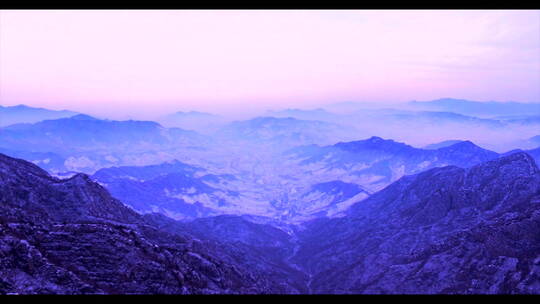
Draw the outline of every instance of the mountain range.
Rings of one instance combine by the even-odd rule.
[[[19,123],[35,123],[43,120],[65,118],[73,116],[79,114],[71,111],[64,110],[58,111],[41,108],[30,107],[22,104],[15,106],[0,106],[0,127],[8,126],[9,125]]]
[[[51,120],[46,120],[31,124],[16,124],[0,128],[0,149],[7,151],[13,151],[18,155],[31,157],[31,160],[43,163],[56,171],[69,170],[76,170],[86,172],[93,172],[99,168],[114,165],[144,163],[147,158],[149,162],[162,162],[173,158],[163,154],[170,150],[177,151],[179,147],[186,150],[201,149],[210,143],[209,138],[195,132],[176,128],[165,128],[155,122],[130,120],[126,121],[102,120],[83,114],[79,114],[71,117]],[[54,166],[49,164],[52,159],[42,153],[53,153],[57,161]],[[64,160],[61,166],[60,159]]]
[[[518,152],[467,168],[446,166],[403,177],[366,199],[350,206],[343,217],[315,219],[300,226],[275,224],[271,220],[233,216],[218,216],[184,222],[178,222],[158,214],[139,215],[109,195],[107,191],[82,173],[67,179],[54,178],[34,164],[0,155],[0,217],[1,293],[465,293],[539,293],[540,249],[537,237],[540,232],[540,170],[528,153]]]
[[[540,104],[538,103],[501,102],[491,101],[483,102],[449,98],[442,98],[437,100],[420,102],[421,101],[413,101],[408,104],[413,108],[422,109],[432,111],[444,111],[453,112],[466,115],[481,116],[524,115],[540,115]]]
[[[525,153],[519,152],[465,169],[453,166],[432,169],[415,175],[403,177],[383,190],[352,206],[344,218],[314,220],[299,234],[300,248],[293,260],[310,274],[309,289],[315,293],[366,293],[370,294],[387,293],[469,294],[488,293],[540,293],[540,244],[537,239],[540,232],[540,171],[532,158]]]
[[[34,116],[35,121],[25,122],[23,116],[12,116],[15,123],[0,127],[0,294],[226,294],[367,293],[478,294],[540,293],[540,160],[536,109],[531,105],[504,103],[479,105],[467,100],[416,102],[393,108],[354,108],[352,103],[347,111],[287,109],[232,123],[203,112],[179,112],[169,117],[185,124],[185,129],[152,121],[98,119],[84,114],[47,118],[46,113]],[[21,113],[35,111],[28,107],[18,106]]]
[[[198,137],[195,132],[178,129],[166,129],[157,123],[149,121],[118,121],[100,120],[84,114],[79,114],[71,117],[52,120],[46,120],[32,124],[17,124],[4,127],[1,134],[2,146],[14,149],[21,149],[32,145],[34,151],[42,150],[59,150],[63,147],[68,146],[72,148],[82,149],[119,146],[124,147],[128,145],[162,145],[174,140],[179,141]]]
[[[227,209],[227,206],[238,200],[239,193],[222,187],[218,188],[209,185],[216,184],[226,184],[236,177],[229,175],[219,175],[207,174],[196,176],[199,172],[204,173],[205,169],[188,165],[178,161],[175,161],[158,165],[142,166],[128,166],[105,168],[99,170],[91,177],[108,189],[114,196],[119,198],[125,203],[139,212],[143,213],[160,212],[176,219],[201,217],[220,214],[219,209]]]
[[[175,127],[184,129],[189,130],[193,130],[205,134],[209,134],[215,132],[219,128],[226,124],[228,121],[226,118],[218,115],[202,112],[195,111],[185,112],[180,111],[159,118],[156,120],[166,127]]]
[[[257,117],[249,120],[232,122],[216,132],[215,137],[224,139],[256,144],[269,144],[280,147],[288,147],[312,143],[333,141],[337,138],[347,138],[351,136],[351,131],[343,128],[337,124],[314,120],[303,120],[290,117],[283,118],[269,117]]]
[[[28,162],[0,155],[0,236],[0,294],[6,293],[115,294],[254,293],[264,293],[289,292],[277,284],[266,279],[265,274],[236,263],[230,255],[211,242],[201,241],[183,232],[171,233],[157,229],[155,223],[130,209],[114,198],[102,187],[83,174],[78,174],[70,178],[61,180],[50,176],[47,172]]]
[[[372,192],[379,190],[404,175],[412,174],[435,167],[451,165],[467,167],[496,158],[500,154],[479,147],[469,141],[461,141],[454,144],[436,149],[426,149],[416,148],[406,144],[374,136],[369,139],[349,142],[342,142],[328,146],[322,146],[314,145],[295,148],[284,153],[299,165],[313,174],[331,174],[337,178],[346,177]]]

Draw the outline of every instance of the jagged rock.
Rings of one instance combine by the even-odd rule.
[[[24,294],[45,293],[75,294],[88,293],[125,294],[244,293],[274,293],[282,291],[259,273],[253,272],[242,265],[231,263],[224,253],[186,235],[172,234],[158,230],[141,216],[110,196],[106,190],[82,173],[63,180],[49,176],[45,171],[30,163],[0,154],[0,262],[0,293],[20,293]]]
[[[297,227],[272,224],[270,220],[233,216],[221,216],[186,222],[179,222],[158,214],[140,215],[112,197],[104,188],[82,173],[67,179],[54,178],[34,164],[0,155],[0,293],[121,294],[248,293],[540,293],[540,171],[532,157],[522,151],[466,168],[451,166],[436,168],[401,178],[384,189],[355,204],[340,218],[319,218]]]
[[[344,218],[314,221],[300,234],[301,246],[294,260],[314,277],[310,285],[313,292],[324,293],[540,293],[540,268],[537,263],[540,259],[540,172],[534,161],[528,154],[520,152],[466,169],[451,166],[432,169],[413,176],[406,176],[365,200],[354,205]]]

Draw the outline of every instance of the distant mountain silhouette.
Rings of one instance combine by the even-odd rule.
[[[441,148],[446,147],[462,142],[462,140],[446,140],[441,142],[427,145],[423,148],[425,149],[434,150]]]
[[[458,113],[466,115],[494,116],[509,115],[522,115],[529,114],[540,115],[540,103],[499,102],[493,101],[486,102],[472,101],[461,99],[443,98],[437,100],[421,102],[417,101],[410,102],[409,105],[415,108],[433,111],[445,111]]]
[[[416,148],[406,144],[374,136],[369,139],[349,142],[342,142],[328,146],[304,146],[289,150],[285,154],[298,161],[301,166],[309,166],[327,170],[341,170],[344,174],[356,176],[365,181],[362,186],[373,185],[371,191],[378,190],[406,174],[413,174],[431,168],[452,165],[467,167],[499,157],[498,153],[483,149],[468,141],[461,141],[452,145],[432,150]]]
[[[341,126],[332,123],[313,120],[302,120],[290,117],[285,118],[267,117],[257,117],[252,119],[243,121],[236,121],[227,125],[216,133],[216,137],[231,140],[255,143],[268,143],[277,145],[283,147],[320,142],[327,142],[333,138],[338,138],[346,133]]]
[[[2,128],[0,135],[0,146],[5,148],[35,152],[57,152],[65,150],[81,149],[86,150],[104,148],[111,149],[129,146],[133,148],[137,145],[164,145],[176,141],[188,141],[197,142],[202,136],[192,131],[187,131],[175,128],[171,129],[164,128],[156,122],[127,120],[128,121],[100,120],[84,114],[79,114],[71,117],[51,120],[46,120],[32,124],[16,124]]]
[[[24,105],[18,105],[16,106],[0,106],[0,127],[6,126],[19,123],[33,123],[49,119],[55,119],[68,117],[73,116],[79,114],[71,111],[63,110],[59,111],[40,108],[31,107]]]
[[[303,120],[309,120],[332,121],[330,122],[338,121],[342,115],[332,113],[320,108],[317,109],[310,110],[298,109],[288,109],[276,111],[267,111],[267,115],[273,117],[281,118],[285,118],[289,117],[298,119]]]
[[[200,132],[208,133],[214,132],[218,128],[224,125],[228,120],[224,117],[218,115],[202,112],[195,111],[185,112],[180,112],[175,113],[164,116],[158,119],[158,121],[167,127],[176,127],[188,130],[194,130]]]

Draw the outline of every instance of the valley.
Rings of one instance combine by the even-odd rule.
[[[356,131],[336,122],[262,117],[232,123],[210,134],[164,126],[150,121],[109,121],[80,114],[70,117],[0,127],[0,185],[2,192],[0,251],[4,261],[0,266],[0,292],[5,293],[312,293],[539,293],[540,247],[536,236],[540,235],[540,177],[538,148],[532,149],[536,138],[515,138],[514,142],[525,143],[501,153],[482,147],[471,141],[448,138],[423,147],[380,136],[354,137]],[[323,119],[326,112],[289,112],[304,116],[314,114]],[[416,119],[415,123],[427,128],[431,123]],[[203,118],[198,127],[208,121],[208,115],[195,114]]]

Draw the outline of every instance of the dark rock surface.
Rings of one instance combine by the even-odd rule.
[[[352,206],[347,216],[339,219],[312,221],[300,235],[300,249],[293,259],[313,277],[309,285],[314,293],[540,293],[540,172],[533,159],[526,153],[520,152],[466,169],[450,166],[432,169],[416,175],[404,177],[364,201]]]
[[[59,293],[63,294],[96,293],[128,294],[241,293],[266,293],[287,292],[268,280],[264,276],[239,264],[232,263],[226,254],[202,241],[181,233],[172,234],[159,230],[143,217],[110,196],[105,189],[82,174],[63,180],[51,177],[47,172],[30,163],[0,154],[0,281],[0,293]]]
[[[275,283],[277,287],[284,293],[308,293],[307,282],[309,278],[304,271],[290,261],[298,249],[298,242],[295,232],[295,227],[290,225],[273,223],[271,219],[255,219],[249,216],[223,215],[205,218],[201,218],[186,222],[179,222],[158,214],[144,215],[160,229],[173,233],[188,233],[193,236],[207,241],[207,246],[214,246],[216,250],[220,250],[227,253],[227,257],[231,259],[232,263],[238,263],[258,273],[264,273],[266,278]]]
[[[446,166],[403,177],[366,199],[355,204],[340,218],[321,218],[297,226],[275,223],[270,219],[242,216],[219,216],[179,222],[159,214],[140,215],[114,198],[101,186],[82,173],[67,179],[54,178],[34,164],[0,154],[0,293],[53,293],[70,294],[93,293],[122,294],[251,293],[540,293],[540,172],[533,158],[525,152],[517,152],[467,168]]]

